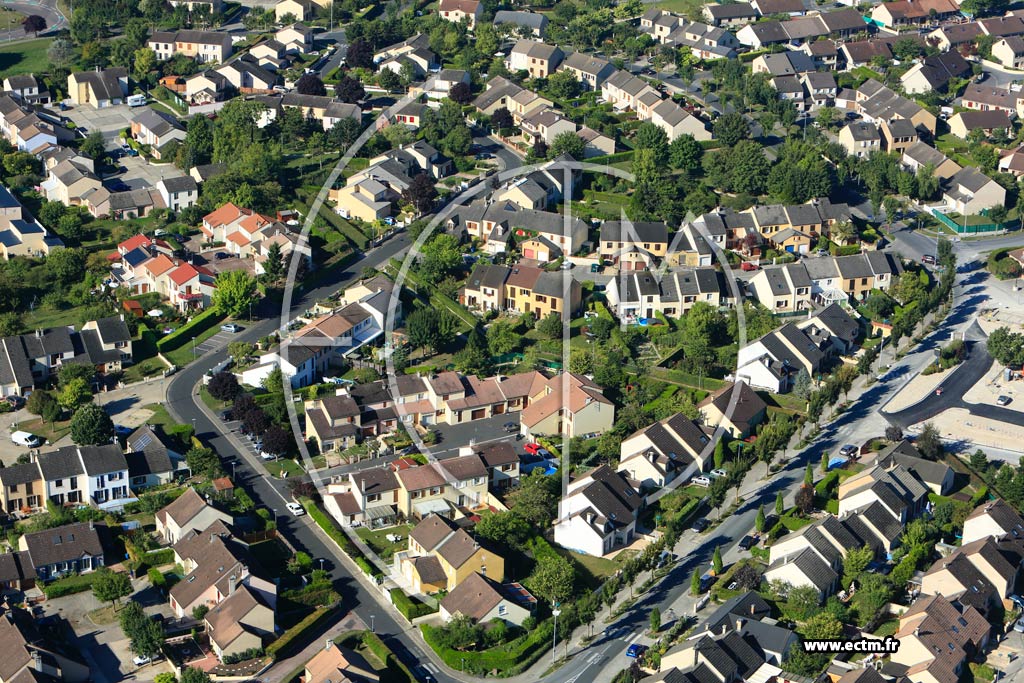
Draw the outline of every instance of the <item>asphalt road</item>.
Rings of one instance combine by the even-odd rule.
[[[46,21],[48,29],[40,35],[45,35],[66,27],[67,22],[64,16],[56,7],[56,0],[36,0],[38,1],[15,2],[4,2],[2,6],[26,15],[35,15],[42,16]],[[1,27],[5,30],[0,31],[0,41],[5,42],[23,39],[30,39],[36,37],[26,34],[20,25],[9,27]]]

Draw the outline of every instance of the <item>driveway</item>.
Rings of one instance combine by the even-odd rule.
[[[247,258],[240,258],[231,254],[228,258],[216,259],[216,253],[228,253],[219,249],[217,250],[204,252],[196,257],[194,261],[195,265],[202,265],[208,269],[216,275],[223,272],[239,270],[244,270],[250,275],[255,276],[255,261]],[[200,262],[205,260],[205,264]]]
[[[78,125],[85,128],[88,132],[100,131],[107,142],[107,148],[112,150],[115,146],[115,140],[121,131],[131,126],[131,121],[138,112],[126,105],[117,105],[99,109],[87,105],[75,105],[64,114]]]

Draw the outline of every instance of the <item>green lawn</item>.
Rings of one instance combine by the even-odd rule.
[[[47,54],[47,50],[53,38],[44,38],[33,40],[6,44],[0,47],[0,79],[13,75],[28,73],[39,73],[49,70],[50,64]]]
[[[636,555],[635,551],[624,551],[617,554],[614,559],[592,556],[556,548],[558,552],[569,557],[586,570],[590,576],[585,578],[590,580],[586,582],[588,586],[592,584],[598,585],[618,571],[627,560]]]
[[[43,438],[47,440],[52,444],[70,433],[70,421],[56,422],[51,425],[40,418],[35,418],[18,423],[18,430],[26,431]]]
[[[408,548],[408,536],[414,525],[405,524],[381,529],[371,530],[360,526],[356,531],[359,537],[385,562],[390,562],[395,552]],[[399,536],[403,539],[397,543],[393,543],[385,537],[390,534]]]
[[[193,361],[200,353],[198,349],[193,353],[193,347],[197,347],[220,331],[220,325],[214,325],[196,336],[194,342],[190,339],[178,349],[164,353],[165,357],[172,363],[179,366],[184,366]]]
[[[219,401],[210,395],[210,390],[206,388],[205,384],[199,387],[199,398],[203,399],[203,403],[205,403],[207,408],[215,412],[219,410],[223,410],[228,405],[223,401]]]
[[[160,376],[167,366],[158,358],[149,358],[131,365],[125,369],[123,375],[123,382],[130,383],[140,381],[148,377]]]
[[[300,476],[305,473],[301,466],[292,459],[284,458],[275,461],[265,462],[266,470],[273,476],[281,478],[282,474],[288,477],[295,476]]]

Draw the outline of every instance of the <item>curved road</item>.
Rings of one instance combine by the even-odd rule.
[[[56,0],[25,0],[20,2],[2,2],[5,8],[19,12],[25,15],[40,15],[47,21],[47,29],[40,35],[45,35],[66,28],[67,20],[57,7]],[[12,25],[8,31],[6,27],[0,27],[0,41],[7,42],[34,38],[35,36],[27,35],[20,25]]]

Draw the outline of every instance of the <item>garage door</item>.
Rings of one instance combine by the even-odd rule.
[[[483,419],[486,414],[486,409],[477,409],[472,411],[471,415],[471,419],[474,420]]]
[[[535,253],[536,253],[534,249],[524,249],[523,254],[524,258],[527,258],[532,259],[536,258]]]

